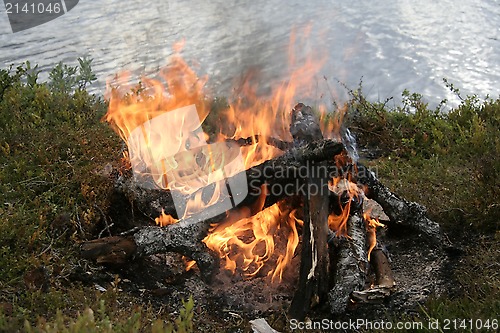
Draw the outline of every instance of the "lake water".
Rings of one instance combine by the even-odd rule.
[[[261,68],[263,85],[287,79],[288,46],[292,29],[302,33],[310,27],[309,37],[297,52],[298,56],[311,51],[326,55],[327,60],[318,76],[319,85],[326,85],[323,76],[328,80],[327,89],[340,100],[347,98],[345,90],[337,81],[355,89],[362,78],[365,93],[371,100],[384,100],[392,95],[398,99],[404,89],[422,93],[433,106],[444,98],[457,101],[441,81],[444,76],[465,93],[489,94],[496,98],[500,93],[500,2],[496,0],[401,0],[397,1],[379,0],[341,1],[257,0],[244,4],[234,1],[169,0],[165,1],[82,0],[74,9],[55,20],[34,28],[13,34],[11,30],[4,9],[0,14],[0,61],[3,66],[28,60],[46,70],[61,61],[75,65],[77,57],[87,55],[93,58],[98,81],[92,88],[97,92],[103,92],[106,80],[116,72],[127,69],[137,73],[155,73],[172,53],[172,43],[185,38],[183,56],[196,65],[198,74],[209,76],[209,86],[214,94],[229,95],[233,81],[249,68]]]

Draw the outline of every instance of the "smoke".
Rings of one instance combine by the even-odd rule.
[[[341,131],[341,137],[345,147],[346,147],[347,152],[353,163],[355,163],[359,160],[359,155],[357,149],[357,145],[355,137],[347,127],[344,122],[342,126]]]

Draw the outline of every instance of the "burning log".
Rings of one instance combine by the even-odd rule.
[[[290,149],[280,156],[264,162],[245,171],[247,181],[251,189],[259,189],[261,185],[267,184],[269,188],[278,187],[283,187],[287,185],[296,186],[296,181],[301,173],[297,170],[307,163],[319,162],[328,160],[341,153],[344,149],[343,144],[332,140],[324,139]],[[134,204],[139,211],[146,216],[154,219],[162,213],[178,218],[170,190],[154,190],[141,187],[132,177],[122,176],[117,181],[116,186],[118,191],[124,194],[127,199]],[[276,195],[271,192],[266,199],[265,208],[282,199],[285,193],[279,193]],[[248,196],[239,206],[249,205],[259,197],[260,191],[250,191]],[[238,177],[240,175],[235,175],[234,178]]]
[[[347,239],[340,243],[338,247],[334,252],[335,269],[333,279],[333,287],[328,294],[330,309],[333,314],[339,314],[344,312],[350,301],[351,294],[356,291],[360,291],[364,289],[366,279],[368,264],[366,245],[366,228],[365,223],[359,212],[355,209],[351,209],[351,214],[347,221]]]
[[[403,226],[408,227],[421,233],[429,240],[436,244],[440,244],[442,240],[439,224],[431,220],[427,217],[426,208],[418,203],[408,201],[392,192],[378,180],[374,173],[368,170],[364,165],[357,163],[357,181],[362,184],[366,185],[368,189],[367,197],[374,200],[381,205],[385,213],[390,218],[389,227]]]
[[[294,318],[303,319],[311,308],[323,301],[328,291],[329,267],[328,244],[327,246],[329,203],[327,177],[320,178],[312,173],[307,180],[309,190],[313,188],[316,193],[307,193],[304,206],[304,227],[302,235],[302,251],[298,286],[290,307],[290,313]],[[314,142],[323,138],[318,122],[310,107],[298,104],[293,111],[291,130],[295,142],[299,144]],[[324,161],[318,166],[326,166]]]
[[[293,143],[285,141],[280,140],[272,137],[266,137],[264,141],[268,144],[277,148],[283,151],[285,151],[291,148],[293,148]],[[262,137],[260,135],[256,135],[253,137],[234,139],[227,139],[224,141],[228,142],[232,142],[240,146],[247,146],[252,145],[262,140]]]

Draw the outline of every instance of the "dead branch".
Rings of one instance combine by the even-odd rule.
[[[425,207],[415,202],[411,202],[403,198],[392,192],[378,180],[374,173],[363,165],[358,163],[357,182],[367,186],[369,190],[365,195],[379,203],[390,220],[388,224],[389,228],[399,226],[408,227],[424,235],[426,240],[427,239],[437,244],[441,244],[442,238],[439,224],[429,219]]]
[[[391,269],[389,260],[386,253],[378,242],[377,245],[370,254],[370,268],[375,274],[375,278],[374,285],[367,289],[360,291],[354,291],[351,295],[352,300],[357,303],[361,303],[365,304],[370,303],[379,303],[383,301],[394,292],[396,284]]]
[[[234,139],[225,139],[226,142],[231,142],[236,144],[240,146],[246,146],[255,144],[261,142],[265,142],[270,145],[275,147],[283,151],[293,148],[293,143],[291,142],[283,141],[279,139],[272,137],[264,137],[260,135],[256,135],[253,137]]]
[[[375,274],[375,285],[383,287],[392,288],[396,285],[393,274],[391,269],[389,260],[386,254],[378,242],[376,247],[372,251],[370,255],[370,264]]]

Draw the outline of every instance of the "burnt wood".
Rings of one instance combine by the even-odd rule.
[[[366,228],[365,223],[359,212],[354,212],[349,217],[347,223],[347,234],[348,238],[343,240],[336,249],[334,253],[335,265],[334,264],[333,281],[334,285],[328,294],[328,298],[331,314],[340,314],[344,312],[349,304],[351,295],[355,291],[359,291],[364,290],[368,266],[366,246]]]
[[[304,199],[304,226],[302,234],[301,260],[299,274],[299,281],[289,312],[292,317],[302,320],[311,308],[324,301],[328,292],[329,268],[329,258],[327,241],[328,231],[329,197],[328,178],[323,177],[312,171],[315,166],[308,166],[309,175],[306,180],[308,190]],[[304,145],[314,141],[323,139],[318,120],[311,108],[299,103],[292,112],[292,121],[290,129],[295,144]],[[317,166],[326,168],[326,162],[321,162]],[[333,161],[334,155],[329,157]]]
[[[196,261],[204,279],[209,282],[218,267],[218,259],[206,246],[202,241],[207,234],[211,224],[220,222],[226,217],[226,213],[206,219],[198,216],[181,220],[174,224],[165,227],[151,226],[140,227],[133,235],[106,237],[83,243],[81,247],[82,256],[102,263],[111,264],[125,263],[132,259],[157,253],[172,252],[177,252],[187,256]],[[342,152],[344,148],[342,144],[331,140],[319,140],[303,146],[292,148],[281,156],[272,159],[245,171],[248,182],[251,188],[256,188],[266,183],[270,189],[275,184],[281,185],[292,184],[291,188],[296,191],[301,182],[295,182],[300,175],[299,169],[307,162],[314,162],[327,160]],[[132,177],[121,177],[117,183],[118,189],[145,215],[151,218],[159,217],[162,209],[168,214],[175,215],[175,209],[170,192],[165,190],[150,190],[139,187],[134,181]],[[267,196],[264,207],[268,207],[287,195],[286,193],[276,194],[271,193]],[[250,191],[247,198],[239,206],[251,204],[257,199],[260,193]],[[209,212],[205,212],[206,216],[211,216]]]
[[[406,227],[411,229],[422,235],[428,241],[437,245],[441,245],[443,240],[439,224],[429,219],[427,215],[426,207],[415,202],[409,201],[392,192],[384,185],[379,181],[375,174],[362,164],[358,163],[356,176],[357,182],[366,185],[369,190],[364,194],[369,198],[375,200],[383,209],[385,214],[389,217],[390,221],[387,223],[390,229],[400,226]]]
[[[277,148],[283,151],[287,150],[294,147],[294,144],[291,142],[283,141],[273,137],[264,137],[260,135],[256,135],[253,137],[234,139],[225,139],[225,141],[230,143],[234,143],[240,146],[245,146],[252,145],[256,143],[264,141],[268,144]]]

